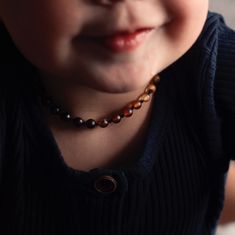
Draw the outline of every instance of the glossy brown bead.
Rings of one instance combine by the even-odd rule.
[[[85,122],[82,118],[78,117],[77,117],[73,119],[73,122],[75,126],[79,127],[83,126]]]
[[[89,119],[85,122],[87,127],[91,129],[95,128],[96,126],[96,121],[92,119]]]
[[[126,107],[132,109],[134,109],[134,106],[133,105],[135,101],[133,101],[129,103]]]
[[[41,97],[41,100],[43,104],[49,106],[53,105],[53,103],[51,99],[47,97],[43,97],[45,96]]]
[[[137,100],[136,102],[135,100],[132,104],[133,108],[136,109],[140,109],[142,107],[142,103],[141,102]]]
[[[115,123],[119,123],[121,120],[121,116],[118,114],[112,117],[112,122]]]
[[[123,113],[125,117],[129,117],[132,116],[133,112],[133,109],[127,107],[123,109]]]
[[[108,126],[109,125],[109,121],[106,119],[104,119],[97,122],[97,123],[100,127],[104,128]]]
[[[161,76],[157,75],[153,77],[155,78],[152,79],[153,84],[157,85],[160,81],[160,77]]]
[[[55,114],[60,114],[61,111],[59,107],[55,106],[51,106],[50,109],[51,113],[57,115]]]
[[[147,102],[151,99],[150,98],[149,94],[144,93],[144,94],[141,95],[138,99],[138,101],[143,102]]]
[[[66,121],[70,121],[71,119],[71,115],[67,113],[62,113],[60,116],[62,120]]]
[[[147,86],[145,90],[145,93],[149,94],[153,94],[156,90],[156,86],[153,84],[151,84]]]

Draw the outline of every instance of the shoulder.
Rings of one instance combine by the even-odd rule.
[[[235,32],[231,30],[230,33],[223,34],[221,39],[219,43],[217,60],[215,80],[215,97],[217,101],[221,115],[224,115],[225,113],[234,114],[235,116]]]
[[[19,105],[22,97],[26,95],[26,91],[30,89],[29,83],[30,79],[29,78],[32,74],[34,70],[33,66],[23,57],[12,41],[4,25],[0,23],[0,78],[0,157],[1,155],[1,148],[3,148],[4,137],[9,127],[8,123],[12,123],[17,117],[17,112],[19,109]]]
[[[217,64],[218,70],[221,74],[225,75],[223,70],[222,68],[226,69],[229,76],[235,76],[234,65],[235,67],[235,30],[232,29],[227,26],[224,21],[221,21],[218,27],[218,49]]]
[[[203,29],[198,39],[191,49],[186,55],[183,61],[187,66],[183,68],[190,68],[187,78],[191,76],[188,87],[189,87],[196,98],[199,109],[201,123],[204,143],[208,152],[213,159],[219,162],[221,159],[227,161],[232,158],[235,159],[235,32],[227,26],[222,16],[218,14],[209,12],[208,16]]]
[[[1,50],[0,57],[0,98],[3,102],[7,103],[7,107],[11,106],[11,109],[23,99],[27,99],[30,95],[34,94],[34,85],[33,78],[37,76],[37,70],[21,53],[13,42],[9,34],[4,25],[0,23],[0,52]]]
[[[231,159],[235,159],[235,31],[227,26],[223,20],[221,20],[218,25],[218,45],[216,65],[215,78],[214,89],[215,105],[217,113],[221,121],[221,132],[224,150],[227,156]]]
[[[235,31],[227,26],[222,20],[218,26],[218,44],[216,64],[215,79],[214,90],[215,88],[215,99],[217,104],[217,108],[219,115],[224,116],[228,115],[234,118],[235,122]]]

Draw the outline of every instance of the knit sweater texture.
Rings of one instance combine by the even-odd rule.
[[[210,12],[201,35],[189,51],[161,73],[161,81],[154,99],[154,103],[148,130],[142,150],[131,165],[113,168],[104,167],[93,169],[87,172],[73,169],[66,164],[53,136],[47,125],[42,119],[42,108],[32,78],[36,72],[33,66],[21,56],[10,40],[3,26],[0,31],[1,51],[7,48],[7,54],[0,58],[0,234],[5,235],[213,235],[223,206],[225,180],[230,160],[235,158],[235,33],[225,25],[221,16]],[[98,179],[104,179],[104,175],[115,181],[103,182],[103,187],[113,188],[113,182],[117,182],[114,192],[100,192],[95,185]]]

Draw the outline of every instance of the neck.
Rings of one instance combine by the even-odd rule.
[[[145,86],[133,91],[120,93],[113,93],[103,92],[90,87],[84,85],[80,85],[76,84],[76,86],[66,84],[62,84],[53,79],[42,77],[42,82],[47,92],[52,96],[54,101],[62,107],[68,112],[74,116],[79,116],[85,119],[91,118],[98,119],[109,116],[113,113],[117,112],[130,102],[136,99],[144,90]],[[144,104],[145,108],[151,105],[149,103]]]

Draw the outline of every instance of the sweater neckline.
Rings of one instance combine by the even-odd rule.
[[[35,111],[36,120],[33,121],[38,123],[36,126],[38,135],[41,137],[42,144],[46,150],[39,151],[44,155],[47,156],[49,155],[49,159],[45,159],[47,165],[46,169],[50,175],[53,168],[53,178],[56,178],[55,181],[69,177],[69,181],[78,180],[86,181],[88,179],[96,175],[108,173],[109,174],[124,174],[129,178],[134,180],[139,178],[143,178],[150,173],[154,165],[157,164],[157,156],[167,130],[168,124],[172,116],[174,109],[175,102],[177,98],[177,91],[179,94],[179,85],[177,82],[179,78],[175,78],[175,64],[179,64],[182,59],[180,59],[160,73],[161,78],[161,82],[159,83],[158,90],[154,98],[152,111],[144,145],[143,150],[139,155],[137,159],[131,166],[125,167],[110,168],[106,167],[92,169],[88,171],[85,171],[74,169],[66,164],[59,148],[51,131],[45,122],[41,120],[42,114],[42,108],[39,103],[39,110]],[[202,36],[198,38],[198,39],[192,47],[183,57],[183,58],[194,51],[200,51],[204,48],[207,49],[211,47],[211,43],[207,43],[208,40],[202,40]],[[214,22],[218,20],[218,15],[209,14],[207,22],[201,35],[208,34],[214,29]],[[40,159],[36,161],[40,166],[44,167],[44,164],[40,164]]]
[[[59,169],[61,175],[65,175],[73,179],[84,179],[89,178],[93,175],[100,174],[105,174],[106,172],[113,173],[124,174],[132,179],[141,178],[145,177],[151,170],[153,166],[157,159],[157,155],[165,132],[169,117],[170,105],[170,97],[172,94],[173,89],[170,89],[170,87],[174,87],[172,84],[172,79],[163,73],[161,76],[161,81],[159,84],[158,90],[154,98],[149,125],[147,129],[143,150],[132,164],[131,166],[125,167],[103,167],[92,169],[88,171],[84,171],[72,168],[66,164],[63,157],[59,147],[51,131],[46,123],[42,121],[42,126],[39,131],[42,134],[44,142],[47,148],[51,148],[52,153],[50,156],[50,161],[54,169],[56,168]],[[42,108],[40,105],[40,112],[42,112]]]

